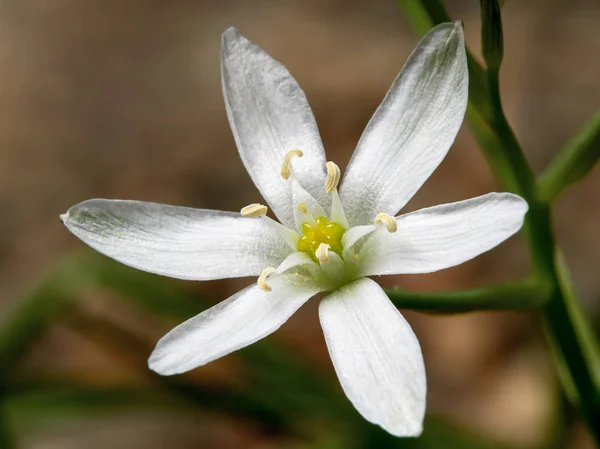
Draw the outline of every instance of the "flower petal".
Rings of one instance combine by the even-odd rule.
[[[477,256],[493,248],[514,234],[521,228],[528,205],[521,197],[507,193],[492,193],[463,201],[431,207],[397,217],[397,232],[392,234],[382,229],[372,234],[363,247],[360,254],[361,264],[360,271],[362,276],[392,274],[428,273],[460,264]]]
[[[318,268],[317,263],[307,254],[303,252],[296,252],[289,255],[277,268],[277,272],[280,274],[284,273],[289,270],[301,266],[306,266],[311,267]]]
[[[325,205],[326,194],[323,187],[326,179],[324,151],[315,120],[304,93],[286,68],[244,37],[234,28],[230,28],[223,34],[221,56],[223,90],[228,117],[241,158],[252,179],[283,224],[292,227],[294,223],[290,190],[286,182],[281,176],[281,169],[285,156],[290,150],[299,149],[304,153],[303,157],[294,159],[292,163],[293,169],[302,184],[321,204]]]
[[[259,218],[244,218],[235,213],[196,209],[136,201],[92,199],[73,206],[61,218],[70,231],[94,249],[124,264],[146,271],[176,278],[191,280],[204,280],[259,275],[265,267],[278,265],[291,251],[278,233]]]
[[[245,347],[274,332],[302,305],[320,290],[308,283],[287,283],[285,276],[276,276],[268,280],[272,290],[267,292],[254,285],[245,289],[176,327],[160,340],[149,359],[149,368],[160,374],[168,375],[181,373],[205,364],[241,348]]]
[[[361,239],[376,231],[378,226],[374,225],[364,225],[362,226],[356,226],[350,229],[343,235],[342,240],[342,244],[345,251],[350,248],[354,245]]]
[[[441,162],[451,146],[460,127],[466,109],[468,92],[468,75],[462,25],[458,22],[441,24],[431,30],[420,42],[411,55],[380,106],[367,126],[348,167],[341,188],[340,194],[351,225],[371,224],[377,214],[382,212],[394,215],[405,205]]]
[[[343,390],[361,415],[370,422],[377,424],[393,435],[400,436],[417,436],[421,434],[426,402],[426,380],[424,364],[418,340],[409,325],[389,300],[379,285],[368,278],[363,278],[336,291],[324,298],[319,305],[319,314],[330,355]]]
[[[302,211],[302,204],[314,219],[328,215],[319,203],[308,191],[304,189],[298,181],[295,178],[290,180],[291,184],[292,200],[294,217],[295,227],[301,234],[302,230],[302,224],[307,221],[307,217]]]

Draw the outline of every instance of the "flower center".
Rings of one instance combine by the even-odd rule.
[[[304,222],[301,227],[302,233],[298,240],[297,247],[298,251],[306,253],[316,261],[315,253],[322,243],[328,244],[331,250],[342,256],[343,251],[342,238],[346,230],[343,226],[336,222],[330,221],[326,217],[323,216],[316,218],[315,223]]]
[[[359,275],[360,256],[354,246],[361,238],[365,237],[380,227],[385,227],[389,233],[397,232],[397,219],[385,213],[378,214],[374,221],[374,226],[362,226],[351,229],[345,215],[337,189],[341,175],[339,167],[331,161],[326,163],[327,177],[324,187],[327,194],[331,195],[331,211],[328,219],[326,213],[316,201],[296,180],[292,165],[292,159],[304,156],[301,150],[295,149],[286,153],[281,172],[281,178],[292,181],[292,201],[296,203],[294,211],[294,220],[296,224],[301,223],[299,231],[288,228],[268,217],[266,206],[255,203],[241,209],[242,216],[254,219],[262,219],[269,226],[279,233],[294,252],[281,262],[278,268],[266,267],[258,279],[257,284],[263,291],[272,291],[268,280],[298,266],[307,266],[308,276],[326,291],[332,291],[356,279]],[[342,241],[348,229],[348,234],[343,246]],[[344,260],[344,251],[348,259]],[[312,261],[306,258],[305,253]]]

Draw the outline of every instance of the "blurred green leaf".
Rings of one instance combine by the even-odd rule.
[[[90,281],[88,270],[80,264],[80,258],[69,258],[42,281],[21,299],[14,301],[12,307],[0,320],[0,381],[0,385],[5,384],[11,374],[11,370],[16,364],[28,351],[31,346],[45,331],[49,324],[67,308],[76,298],[76,292]]]
[[[10,449],[15,446],[14,435],[14,431],[12,428],[12,421],[9,421],[9,412],[7,411],[7,407],[5,403],[5,396],[0,395],[0,448],[5,449]]]
[[[73,385],[54,385],[40,382],[28,385],[20,385],[17,391],[13,391],[6,401],[6,409],[15,425],[15,432],[19,435],[30,435],[38,433],[45,433],[67,427],[74,422],[135,410],[169,410],[190,411],[194,409],[176,396],[166,394],[157,389],[126,387],[92,387]]]

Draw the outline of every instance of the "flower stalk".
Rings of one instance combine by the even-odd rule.
[[[600,110],[598,110],[589,122],[576,134],[567,143],[540,177],[537,185],[539,197],[549,203],[556,199],[566,187],[579,181],[591,171],[600,157]]]
[[[493,65],[485,71],[468,52],[471,83],[486,88],[477,90],[477,95],[470,94],[467,117],[474,134],[492,169],[504,187],[524,197],[528,202],[530,208],[525,220],[524,229],[531,258],[533,279],[550,287],[548,301],[543,308],[549,339],[558,348],[556,364],[565,363],[577,393],[576,404],[596,441],[600,446],[600,378],[598,374],[598,346],[568,282],[564,267],[560,264],[551,219],[551,202],[565,186],[582,178],[598,159],[598,142],[600,135],[600,114],[596,115],[585,129],[569,143],[538,181],[535,176],[503,112],[499,84],[499,67]],[[423,0],[411,3],[411,8],[405,8],[408,17],[416,16],[415,27],[420,33],[425,26],[424,15],[429,16],[429,26],[450,20],[440,0]],[[398,0],[400,6],[405,7],[407,2]]]
[[[471,289],[445,292],[410,292],[395,288],[385,290],[394,304],[399,308],[417,310],[430,313],[440,313],[447,314],[471,312],[475,311],[526,310],[542,307],[550,298],[551,288],[549,284],[533,279],[519,281],[511,282]]]
[[[480,0],[482,29],[482,53],[487,65],[488,69],[499,69],[503,56],[503,33],[499,0]]]

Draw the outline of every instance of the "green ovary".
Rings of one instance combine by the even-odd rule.
[[[346,231],[339,223],[331,222],[325,217],[321,216],[316,219],[316,224],[302,223],[302,234],[297,244],[298,251],[304,252],[316,260],[315,252],[321,243],[325,243],[329,245],[331,250],[342,256],[343,249],[342,244],[342,237]]]

